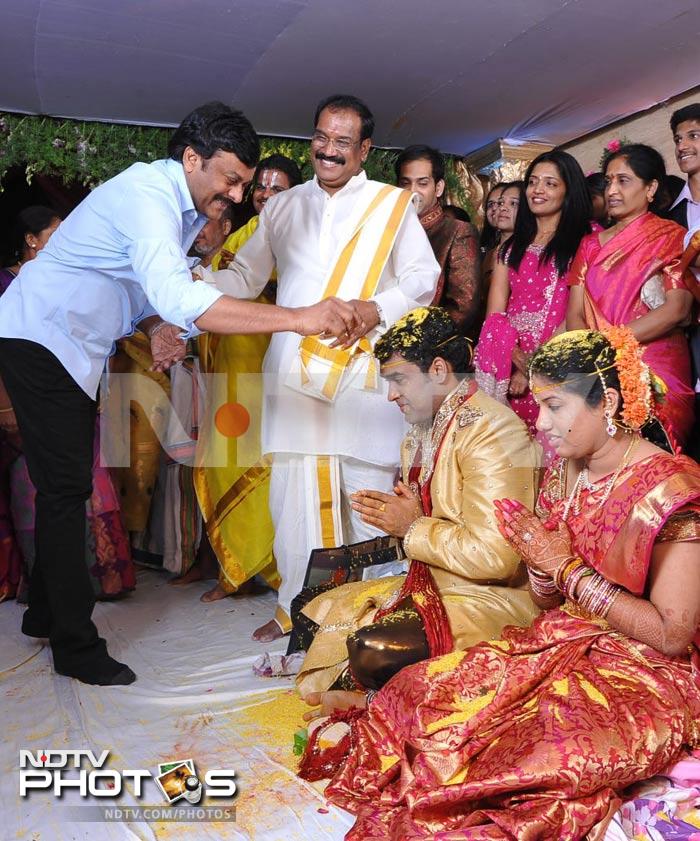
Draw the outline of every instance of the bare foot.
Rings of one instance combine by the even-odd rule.
[[[195,564],[200,567],[202,571],[202,578],[218,578],[219,572],[219,565],[218,560],[205,533],[200,543]]]
[[[272,641],[280,638],[285,635],[278,623],[273,619],[268,622],[254,631],[252,639],[257,641],[264,642]]]
[[[354,691],[332,690],[320,693],[312,693],[304,699],[309,706],[315,706],[319,708],[308,712],[303,715],[304,720],[309,721],[331,715],[333,712],[355,708],[365,709],[367,705],[366,696],[364,692]]]
[[[207,603],[217,601],[226,598],[232,594],[223,589],[219,583],[215,587],[200,596],[200,601]]]
[[[170,583],[176,586],[184,585],[202,580],[213,579],[217,579],[219,574],[218,562],[209,542],[204,534],[195,560],[193,565],[187,573],[176,577],[170,580]]]
[[[199,581],[204,579],[204,575],[201,567],[199,564],[195,564],[184,574],[170,579],[169,584],[176,586],[180,586]]]

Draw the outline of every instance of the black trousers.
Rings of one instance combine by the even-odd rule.
[[[29,599],[25,622],[27,627],[47,630],[52,649],[55,667],[59,672],[96,665],[106,654],[106,647],[91,619],[95,598],[86,564],[85,545],[87,520],[85,504],[92,492],[92,473],[96,402],[84,393],[55,356],[43,346],[27,340],[0,338],[0,371],[16,415],[30,477],[37,491],[35,533],[36,558],[29,584]]]

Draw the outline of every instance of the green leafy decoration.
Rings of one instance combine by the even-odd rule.
[[[68,184],[77,182],[92,188],[114,176],[137,161],[149,162],[166,156],[167,143],[172,129],[59,119],[40,116],[27,116],[0,112],[0,183],[9,169],[18,166],[24,169],[28,183],[37,174],[53,176]],[[308,141],[264,136],[260,138],[262,158],[274,153],[286,155],[299,165],[305,180],[313,176]],[[394,164],[398,151],[374,148],[370,152],[365,167],[368,178],[394,184]],[[448,190],[473,218],[473,211],[456,174],[453,158],[447,157],[446,180]]]

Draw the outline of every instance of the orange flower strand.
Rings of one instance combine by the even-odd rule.
[[[630,429],[639,430],[650,417],[652,404],[650,371],[642,357],[643,349],[627,326],[613,326],[601,331],[615,351],[615,362],[621,387],[621,393],[623,402],[622,417],[624,424]]]

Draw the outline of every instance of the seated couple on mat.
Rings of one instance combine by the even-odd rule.
[[[504,625],[529,625],[538,611],[528,593],[526,572],[518,556],[497,528],[493,501],[505,497],[515,498],[531,509],[536,499],[540,446],[530,440],[525,426],[512,410],[481,392],[467,371],[471,370],[471,347],[442,308],[430,307],[416,309],[394,324],[374,347],[381,374],[389,383],[388,399],[394,401],[412,426],[402,445],[402,478],[392,495],[368,489],[355,494],[353,504],[365,521],[403,540],[403,550],[410,561],[409,574],[301,592],[303,636],[314,638],[297,679],[299,691],[310,704],[317,703],[322,692],[324,706],[363,704],[366,690],[376,690],[404,666],[456,649],[463,649],[500,633]]]
[[[351,735],[326,792],[329,801],[357,815],[346,839],[490,839],[535,838],[550,841],[602,838],[627,786],[663,772],[700,743],[700,467],[688,457],[667,453],[646,439],[659,440],[656,396],[664,390],[642,359],[642,349],[626,327],[599,332],[579,330],[558,335],[536,351],[530,363],[530,386],[539,407],[538,425],[560,457],[546,473],[534,515],[509,494],[497,501],[494,512],[501,532],[527,566],[531,596],[544,612],[528,627],[505,627],[500,637],[409,666],[394,676],[360,711],[336,712],[330,719],[350,718]],[[323,724],[310,737],[305,766],[321,765]]]

